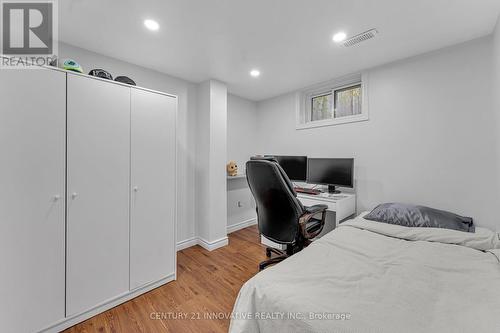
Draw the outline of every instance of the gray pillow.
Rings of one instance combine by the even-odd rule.
[[[364,216],[365,219],[380,222],[410,227],[425,227],[450,229],[467,232],[475,232],[475,229],[472,218],[460,216],[456,214],[423,206],[418,206],[399,203],[385,203],[379,205],[371,211],[368,215]]]

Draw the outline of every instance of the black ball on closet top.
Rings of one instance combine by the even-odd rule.
[[[136,86],[136,83],[131,79],[126,76],[119,76],[115,78],[115,81],[131,85]]]
[[[113,79],[112,75],[108,72],[102,69],[94,69],[89,72],[89,75],[94,76],[105,79],[112,80],[114,80]]]

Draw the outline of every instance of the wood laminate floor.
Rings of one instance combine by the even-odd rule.
[[[211,252],[196,246],[177,252],[177,280],[149,292],[68,329],[67,333],[85,332],[114,333],[128,332],[132,333],[179,332],[227,332],[229,327],[229,321],[227,317],[232,309],[238,293],[243,283],[257,273],[259,262],[265,260],[265,248],[261,245],[258,231],[256,225],[235,232],[229,235],[229,245]]]

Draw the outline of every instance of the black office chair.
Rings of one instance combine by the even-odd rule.
[[[268,266],[279,262],[301,250],[310,243],[312,239],[319,235],[324,227],[327,205],[317,205],[310,207],[304,207],[297,198],[291,182],[286,174],[273,157],[255,157],[246,163],[246,172],[248,184],[255,199],[259,230],[262,235],[274,242],[286,245],[286,251],[266,247],[266,254],[270,259],[259,263],[259,269],[262,270]],[[276,253],[277,257],[271,258],[271,253]],[[320,218],[314,217],[321,214]]]

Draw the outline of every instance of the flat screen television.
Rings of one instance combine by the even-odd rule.
[[[353,186],[354,160],[353,158],[308,158],[307,175],[307,183],[328,185],[328,193],[341,193],[335,189],[336,186],[352,188]]]
[[[307,156],[294,156],[272,155],[264,155],[267,157],[274,157],[278,163],[283,169],[291,181],[305,182],[307,178]]]

